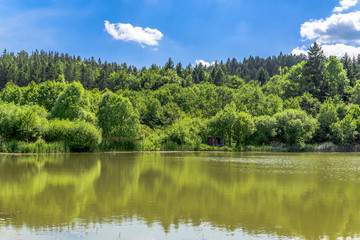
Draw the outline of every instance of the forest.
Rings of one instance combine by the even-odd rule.
[[[333,56],[325,57],[320,45],[315,42],[308,50],[308,55],[281,55],[267,58],[251,57],[239,61],[235,58],[222,62],[216,62],[210,66],[175,64],[171,58],[162,66],[153,65],[141,69],[125,64],[109,63],[100,59],[85,59],[55,52],[35,51],[30,54],[24,51],[17,53],[4,51],[0,58],[0,152],[71,152],[141,150],[146,151],[169,150],[185,150],[262,151],[337,151],[343,149],[356,149],[360,140],[360,54],[356,59],[346,55],[340,59]],[[206,144],[209,136],[224,137],[226,147],[211,147]]]

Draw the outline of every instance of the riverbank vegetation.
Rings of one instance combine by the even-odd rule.
[[[325,58],[319,45],[315,43],[309,48],[308,56],[283,55],[267,58],[251,57],[242,61],[234,59],[207,66],[200,65],[183,67],[180,62],[176,66],[171,59],[162,67],[154,65],[141,69],[123,64],[110,63],[50,52],[38,51],[29,54],[23,51],[17,54],[5,52],[0,56],[0,134],[1,138],[0,152],[73,152],[131,150],[227,150],[249,151],[253,150],[268,151],[334,151],[344,149],[355,150],[360,142],[360,57],[351,59],[347,54],[341,60],[335,57]],[[211,135],[224,138],[225,146],[221,148],[206,146],[207,140]]]

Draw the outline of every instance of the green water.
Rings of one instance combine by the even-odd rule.
[[[85,154],[22,156],[0,155],[0,239],[162,239],[319,239],[360,238],[360,154],[314,154],[210,153],[113,153],[111,154]]]

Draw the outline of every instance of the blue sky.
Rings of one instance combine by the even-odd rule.
[[[149,66],[153,63],[163,65],[170,56],[176,62],[182,61],[183,65],[194,64],[196,60],[203,60],[209,63],[233,58],[242,59],[251,55],[265,57],[286,53],[302,53],[316,40],[322,44],[327,55],[340,55],[348,51],[353,56],[360,53],[360,7],[357,0],[304,0],[300,1],[288,0],[124,0],[112,0],[108,1],[90,0],[0,0],[0,48],[16,52],[23,50],[30,52],[39,49],[63,52],[84,57],[93,57],[109,61],[124,62],[138,66]]]

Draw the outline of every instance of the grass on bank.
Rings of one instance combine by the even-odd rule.
[[[25,142],[13,140],[8,142],[2,141],[0,147],[0,152],[7,153],[61,153],[70,152],[70,148],[63,142],[56,142],[48,143],[41,139],[34,142]]]
[[[145,141],[141,141],[121,140],[113,141],[103,140],[94,151],[106,152],[113,151],[202,151],[245,152],[360,152],[360,144],[350,144],[336,145],[330,142],[327,142],[319,144],[311,144],[301,145],[299,144],[290,146],[285,144],[275,143],[268,145],[255,146],[251,145],[236,147],[228,147],[230,146],[219,147],[209,146],[205,144],[187,145],[181,145],[171,142],[167,142],[159,146],[155,146]],[[13,140],[11,141],[0,141],[0,152],[5,153],[64,153],[73,152],[71,146],[65,142],[47,142],[42,139],[33,142],[26,142]]]

